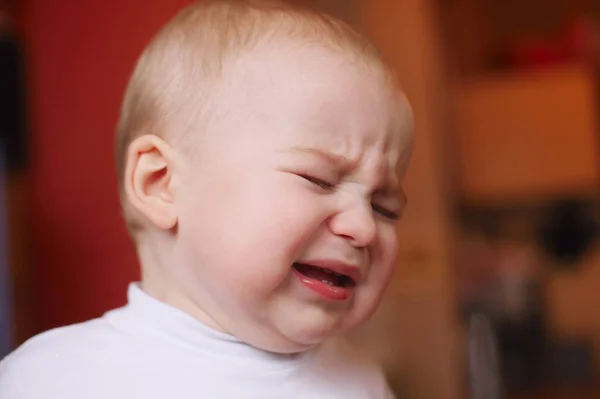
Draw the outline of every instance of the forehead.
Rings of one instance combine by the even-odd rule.
[[[384,153],[390,163],[397,164],[409,146],[412,133],[412,117],[407,102],[394,84],[388,72],[377,61],[360,59],[354,54],[344,54],[321,47],[296,44],[266,48],[259,46],[252,51],[240,55],[232,64],[226,79],[226,103],[236,117],[243,118],[246,130],[250,130],[255,140],[259,134],[271,145],[287,145],[324,147],[329,151],[339,152],[347,158],[367,149]]]

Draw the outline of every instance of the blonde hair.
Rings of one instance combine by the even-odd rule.
[[[128,205],[124,192],[124,171],[127,160],[127,151],[130,143],[142,134],[153,134],[168,140],[183,140],[192,127],[196,130],[210,119],[211,101],[213,90],[219,82],[223,71],[223,66],[241,52],[250,50],[260,43],[282,39],[290,39],[326,47],[332,51],[353,55],[361,59],[384,67],[384,63],[375,47],[366,39],[345,23],[327,15],[275,1],[261,0],[205,0],[191,4],[180,12],[162,28],[146,47],[137,63],[125,93],[116,135],[116,165],[122,209],[129,231],[133,235],[143,227],[143,219]]]

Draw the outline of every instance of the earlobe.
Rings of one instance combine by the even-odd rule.
[[[176,227],[178,219],[175,204],[175,197],[174,176],[177,172],[175,163],[176,159],[175,151],[163,140],[153,135],[145,135],[135,139],[129,146],[125,174],[124,187],[127,198],[132,207],[147,218],[150,222],[160,229],[167,230]]]

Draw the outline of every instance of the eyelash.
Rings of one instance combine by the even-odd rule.
[[[328,182],[321,179],[316,178],[312,176],[306,175],[300,175],[301,177],[327,191],[332,191],[335,189],[336,185]]]
[[[387,219],[395,221],[399,220],[399,214],[396,213],[388,210],[380,206],[373,204],[372,203],[372,207],[373,211],[377,213],[383,217]]]
[[[323,180],[307,175],[301,175],[299,176],[310,182],[327,191],[332,191],[335,189],[336,185]],[[376,204],[371,205],[373,211],[377,213],[383,217],[390,220],[394,220],[394,221],[399,219],[399,215],[396,213],[388,210]]]

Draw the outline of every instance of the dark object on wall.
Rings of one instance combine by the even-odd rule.
[[[597,237],[598,233],[598,224],[593,205],[583,200],[563,200],[555,203],[546,211],[540,226],[540,243],[544,251],[551,257],[561,262],[561,266],[568,268],[574,268],[579,260],[585,256]]]
[[[502,320],[497,322],[496,328],[503,373],[507,390],[512,394],[525,394],[540,388],[544,385],[545,369],[545,355],[547,351],[548,339],[545,316],[539,304],[532,307],[520,321]],[[539,301],[539,288],[532,285],[529,289],[529,296],[535,301]]]
[[[5,150],[5,159],[6,167],[9,172],[20,171],[26,167],[27,159],[26,121],[25,116],[24,81],[22,59],[18,43],[14,35],[7,31],[3,32],[0,28],[0,141]]]
[[[567,389],[572,387],[577,388],[593,388],[596,372],[594,361],[594,352],[593,343],[586,339],[579,340],[559,340],[552,343],[549,353],[548,365],[549,377],[555,388]]]

